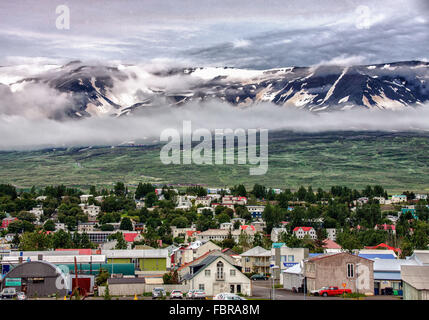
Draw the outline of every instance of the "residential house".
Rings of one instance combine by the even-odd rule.
[[[415,194],[415,199],[418,200],[426,200],[428,199],[428,195],[426,194]]]
[[[408,265],[419,265],[416,261],[412,260],[400,259],[374,259],[374,295],[384,294],[386,288],[391,288],[396,291],[396,295],[403,296],[403,286],[401,274],[401,266]]]
[[[177,266],[181,266],[190,262],[200,257],[208,252],[214,251],[216,250],[221,251],[221,247],[215,244],[211,241],[196,241],[191,243],[187,246],[182,247],[176,250],[172,258],[173,263]]]
[[[401,275],[403,283],[403,300],[429,300],[429,266],[401,265]]]
[[[223,222],[225,223],[221,223],[219,227],[221,228],[219,229],[226,230],[230,230],[232,231],[234,226],[233,223],[229,222]]]
[[[191,267],[191,271],[184,276],[183,283],[189,285],[191,289],[199,289],[204,291],[210,297],[222,292],[238,293],[250,296],[252,295],[252,289],[251,280],[242,273],[241,271],[222,256],[209,255],[199,263]]]
[[[196,231],[196,230],[195,226],[190,227],[186,228],[177,228],[176,226],[172,226],[170,227],[173,239],[178,237],[182,237],[185,238],[188,231]]]
[[[192,203],[188,196],[177,196],[176,201],[176,209],[187,210],[188,210],[192,207]]]
[[[78,232],[82,233],[85,232],[85,233],[89,232],[94,231],[95,225],[95,223],[94,222],[90,222],[84,223],[79,222],[78,225]]]
[[[397,203],[406,202],[407,200],[407,196],[405,195],[392,195],[391,199],[392,203]]]
[[[270,264],[274,266],[278,266],[280,269],[274,269],[274,279],[279,281],[280,277],[280,273],[284,270],[298,264],[309,256],[309,248],[293,248],[287,247],[285,243],[273,243],[271,251],[271,259]]]
[[[97,217],[101,210],[101,208],[100,206],[92,205],[88,205],[90,206],[85,205],[83,208],[83,212],[88,216],[88,221],[93,222],[97,221]]]
[[[391,224],[383,224],[381,225],[377,225],[373,228],[376,230],[383,230],[393,234],[394,236],[396,233],[396,229],[395,225]]]
[[[264,221],[252,221],[250,225],[254,227],[257,233],[258,232],[264,232],[264,230],[266,227],[266,222]]]
[[[329,240],[336,241],[337,233],[337,229],[335,228],[326,228],[327,236]]]
[[[19,220],[15,217],[7,217],[2,220],[1,229],[7,229],[10,223],[14,221],[15,221]]]
[[[288,234],[287,233],[287,229],[284,227],[280,227],[282,228],[273,228],[270,236],[271,240],[271,241],[275,242],[279,242],[281,239],[281,235],[284,233]]]
[[[397,256],[394,250],[390,250],[386,249],[387,250],[377,249],[362,249],[358,251],[358,256],[368,259],[372,260],[379,259],[395,259],[398,257]]]
[[[81,203],[87,204],[89,200],[89,198],[93,197],[93,195],[81,195],[80,198]]]
[[[307,291],[315,290],[325,286],[337,286],[341,289],[345,283],[345,288],[349,289],[353,292],[362,293],[368,295],[374,295],[374,286],[373,261],[345,252],[340,253],[320,255],[315,257],[304,260],[304,275],[306,279]]]
[[[207,197],[200,197],[196,198],[194,204],[195,206],[202,205],[205,207],[209,207],[211,202],[211,198],[206,196]]]
[[[251,214],[252,218],[262,218],[262,213],[264,212],[265,208],[265,206],[261,205],[247,205],[246,207],[249,213]]]
[[[315,231],[313,227],[295,227],[293,230],[293,232],[298,239],[302,239],[307,235],[312,239],[314,240],[317,239],[316,231]]]
[[[197,213],[201,214],[206,211],[211,211],[214,215],[215,209],[214,207],[210,207],[206,206],[207,207],[201,207],[197,208]]]
[[[270,250],[267,250],[259,246],[257,246],[241,254],[241,262],[242,270],[246,273],[254,272],[264,274],[270,273],[270,262],[271,254]]]

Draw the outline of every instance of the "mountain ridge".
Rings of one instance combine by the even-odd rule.
[[[246,107],[260,103],[272,103],[279,106],[297,108],[315,112],[326,112],[359,108],[395,110],[421,105],[429,101],[429,89],[426,84],[429,79],[429,63],[415,60],[368,65],[345,66],[328,64],[308,67],[290,67],[261,70],[242,69],[227,67],[183,67],[153,69],[132,65],[107,66],[103,65],[87,65],[79,61],[72,61],[66,64],[7,84],[3,83],[14,93],[24,92],[28,84],[43,84],[65,95],[71,100],[71,104],[63,111],[67,118],[82,118],[105,115],[119,117],[141,112],[147,107],[154,107],[162,105],[180,106],[190,102],[221,101],[237,107]]]

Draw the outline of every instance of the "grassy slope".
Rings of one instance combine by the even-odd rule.
[[[159,147],[131,148],[102,148],[81,150],[77,149],[24,152],[0,152],[0,182],[13,184],[19,187],[27,187],[61,183],[71,186],[85,187],[89,185],[108,186],[117,181],[123,181],[129,184],[135,184],[141,181],[181,184],[190,183],[214,186],[229,186],[240,183],[251,186],[255,183],[260,183],[274,187],[287,187],[294,188],[304,185],[326,188],[339,184],[358,188],[362,188],[368,184],[381,184],[391,191],[413,190],[418,191],[429,191],[429,135],[364,133],[334,133],[314,135],[304,135],[284,133],[270,134],[269,157],[269,170],[265,176],[249,176],[248,165],[164,165],[159,161]]]

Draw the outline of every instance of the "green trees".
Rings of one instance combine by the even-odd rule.
[[[123,217],[120,224],[120,230],[125,230],[132,231],[133,229],[133,225],[131,219],[127,217]]]
[[[156,202],[158,199],[156,194],[154,193],[156,192],[151,192],[146,195],[145,202],[146,207],[149,208],[153,207]]]
[[[52,246],[51,237],[44,232],[38,231],[34,231],[36,232],[26,232],[22,235],[20,240],[19,249],[23,251],[42,251],[50,249]]]
[[[135,199],[141,199],[145,197],[148,193],[155,192],[155,188],[152,184],[148,183],[139,183],[135,193]]]
[[[43,228],[46,231],[55,231],[55,224],[53,220],[47,220],[44,225]]]
[[[351,232],[347,230],[344,231],[337,234],[337,243],[339,243],[342,247],[344,249],[350,252],[354,249],[361,249],[363,246],[359,240],[359,239],[355,232]]]
[[[121,232],[115,232],[117,233],[111,234],[108,238],[108,240],[116,240],[117,242],[115,248],[116,249],[120,250],[121,249],[127,249],[127,247],[128,247],[123,235]]]
[[[282,220],[283,216],[282,212],[280,208],[276,206],[274,207],[269,204],[267,204],[262,214],[262,218],[265,220],[266,224],[266,234],[270,234],[273,228],[277,226]]]
[[[255,197],[259,199],[263,199],[266,198],[267,193],[266,191],[266,187],[262,185],[258,184],[255,184],[253,188],[252,192]]]

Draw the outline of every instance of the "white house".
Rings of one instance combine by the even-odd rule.
[[[205,207],[209,207],[211,202],[211,198],[209,197],[199,197],[195,199],[195,203],[194,204],[195,206],[202,205]]]
[[[42,206],[38,206],[29,211],[31,213],[36,217],[37,221],[39,221],[41,217],[44,213],[44,209],[43,211]]]
[[[89,206],[85,206],[83,209],[84,215],[85,213],[88,217],[88,221],[96,221],[97,219],[97,217],[101,210],[101,207],[99,206],[91,205]]]
[[[313,227],[297,227],[293,229],[293,231],[295,235],[298,239],[303,239],[307,234],[311,239],[315,240],[317,237],[316,232]]]
[[[89,198],[93,197],[93,195],[81,195],[80,198],[81,203],[88,203]]]
[[[391,199],[392,203],[396,203],[405,202],[407,201],[407,196],[405,195],[392,195]]]
[[[328,238],[329,239],[333,241],[336,241],[337,231],[335,228],[326,228],[326,230]]]
[[[265,209],[265,206],[261,205],[248,205],[246,207],[248,211],[252,216],[252,218],[261,218],[263,213]]]
[[[190,273],[186,274],[183,279],[184,284],[189,284],[191,290],[192,289],[203,290],[207,296],[213,296],[219,293],[225,292],[236,293],[240,293],[248,296],[252,296],[252,291],[251,280],[242,273],[242,272],[226,259],[222,256],[210,255],[199,263],[191,266]]]

